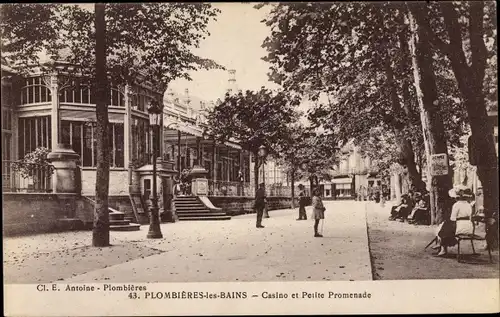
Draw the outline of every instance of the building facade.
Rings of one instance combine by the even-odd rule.
[[[217,144],[209,137],[202,133],[206,125],[205,110],[215,104],[189,95],[187,89],[183,95],[170,92],[156,91],[142,78],[138,78],[134,84],[121,87],[111,85],[108,105],[110,148],[110,196],[128,196],[133,188],[138,188],[143,195],[149,196],[151,189],[151,177],[133,177],[151,168],[153,141],[147,109],[152,100],[163,101],[164,106],[162,122],[163,128],[158,138],[159,160],[163,162],[171,162],[177,176],[197,165],[203,166],[207,171],[210,187],[209,195],[243,195],[241,187],[247,186],[246,195],[254,194],[254,190],[250,188],[250,155],[243,150],[235,140]],[[78,68],[67,63],[57,61],[49,74],[34,68],[28,77],[17,76],[15,72],[2,64],[2,170],[4,189],[17,187],[11,181],[13,172],[9,165],[42,146],[52,152],[60,144],[68,144],[80,157],[79,166],[81,173],[81,194],[92,197],[95,191],[97,156],[95,91],[78,73]]]

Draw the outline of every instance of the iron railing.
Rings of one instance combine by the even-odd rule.
[[[255,187],[253,184],[246,182],[224,181],[220,181],[208,180],[209,188],[209,196],[232,196],[251,197],[255,197]],[[264,186],[266,187],[266,193],[267,197],[291,197],[291,187],[273,184]]]
[[[209,196],[243,196],[252,197],[254,196],[254,192],[251,187],[249,183],[229,181],[208,180],[209,190]]]
[[[32,192],[37,193],[52,192],[52,183],[53,165],[9,161],[2,161],[2,188],[3,192]]]

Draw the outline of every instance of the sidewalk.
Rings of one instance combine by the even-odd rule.
[[[475,250],[481,254],[477,256],[471,256],[472,249],[468,241],[463,242],[463,263],[459,263],[456,259],[456,247],[449,248],[449,253],[445,258],[433,257],[434,252],[430,247],[424,251],[424,247],[435,237],[435,229],[431,226],[417,226],[397,221],[389,221],[391,202],[386,203],[384,208],[370,201],[366,206],[370,249],[375,280],[433,279],[493,278],[499,278],[499,260],[498,251],[493,252],[493,264],[490,264],[484,241],[474,241]]]
[[[372,278],[368,246],[364,202],[326,202],[327,211],[324,226],[324,238],[313,238],[313,220],[297,221],[298,209],[270,211],[271,218],[263,220],[264,229],[255,229],[255,214],[237,216],[228,221],[208,221],[182,222],[161,225],[164,239],[154,240],[145,239],[149,226],[142,226],[139,232],[111,232],[111,248],[94,248],[89,246],[91,242],[91,232],[75,232],[8,238],[4,238],[4,283],[33,283],[58,281],[75,282],[194,282],[247,281],[293,281],[346,280],[368,280]],[[309,217],[310,207],[306,209]]]

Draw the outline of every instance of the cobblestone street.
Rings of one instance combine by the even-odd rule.
[[[365,216],[365,202],[325,202],[327,209],[322,238],[313,238],[313,220],[297,221],[298,209],[292,209],[270,211],[271,218],[263,220],[264,229],[255,229],[255,214],[237,216],[228,221],[210,221],[180,222],[173,224],[162,224],[163,240],[146,240],[148,225],[142,226],[139,232],[111,232],[111,248],[90,248],[91,232],[75,232],[4,238],[4,274],[6,283],[30,283],[60,281],[72,282],[193,282],[246,281],[275,281],[372,280]],[[309,217],[311,211],[309,206],[307,212]]]

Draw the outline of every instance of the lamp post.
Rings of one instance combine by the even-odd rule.
[[[261,160],[261,164],[263,173],[262,173],[263,175],[262,184],[263,182],[265,187],[265,173],[264,164],[264,160],[267,154],[267,150],[265,146],[263,145],[262,145],[259,147],[258,154]]]
[[[153,131],[153,170],[152,193],[152,204],[150,214],[150,225],[148,233],[146,238],[152,239],[156,239],[163,238],[161,231],[160,225],[159,212],[157,192],[157,171],[156,167],[157,155],[157,131],[161,123],[161,119],[163,111],[162,106],[156,100],[152,100],[148,108],[148,110],[150,121],[150,125]]]
[[[302,162],[300,166],[302,170],[303,171],[307,172],[308,170],[308,163],[306,162]],[[313,186],[312,181],[310,176],[309,179],[309,188],[310,186],[309,192],[310,190],[309,194],[312,198],[313,190]]]

